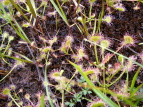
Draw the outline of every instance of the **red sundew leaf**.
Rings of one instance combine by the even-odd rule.
[[[114,64],[115,70],[121,69],[120,68],[121,64],[120,63],[116,63]]]
[[[107,53],[107,54],[101,63],[101,65],[102,65],[108,62],[112,56],[114,54]]]

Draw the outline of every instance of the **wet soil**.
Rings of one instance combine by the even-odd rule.
[[[58,41],[52,45],[53,49],[58,51],[50,52],[49,59],[51,63],[48,67],[48,74],[54,69],[63,69],[65,72],[62,74],[68,78],[71,78],[75,70],[66,60],[75,61],[71,57],[72,52],[69,52],[69,55],[66,55],[58,50],[61,46],[62,43],[67,35],[72,35],[74,39],[74,42],[72,46],[73,51],[76,52],[76,47],[83,45],[89,58],[78,63],[83,63],[84,68],[85,67],[89,66],[89,62],[94,62],[95,59],[92,48],[90,48],[90,44],[82,40],[88,37],[84,33],[82,34],[76,26],[68,27],[57,13],[58,20],[59,18],[58,23],[56,28],[55,18],[57,17],[48,15],[49,12],[53,12],[54,10],[53,6],[49,3],[46,9],[45,14],[45,19],[40,18],[42,17],[37,17],[37,21],[34,28],[30,27],[23,29],[30,40],[31,41],[35,41],[36,46],[40,48],[44,46],[43,41],[38,38],[42,37],[46,39],[50,39],[56,35],[57,35]],[[139,45],[137,44],[143,41],[143,4],[139,4],[140,10],[134,10],[133,8],[137,2],[123,2],[124,7],[125,6],[126,10],[125,12],[121,12],[112,8],[110,8],[113,19],[112,23],[110,25],[106,23],[102,22],[101,25],[101,31],[105,38],[109,38],[112,42],[111,50],[115,50],[119,47],[124,35],[128,33],[134,36],[136,41],[136,45],[128,48],[124,48],[118,52],[128,57],[132,55],[137,55],[143,51],[143,45]],[[30,94],[32,103],[36,105],[38,101],[36,94],[41,93],[45,93],[45,88],[43,85],[43,78],[39,79],[38,72],[39,70],[41,76],[44,77],[44,70],[45,62],[41,60],[38,65],[33,64],[25,63],[24,67],[20,66],[15,69],[7,78],[0,83],[0,92],[3,88],[8,87],[12,84],[16,86],[16,91],[19,97],[24,103],[24,105],[28,105],[28,101],[24,97],[25,94]],[[7,32],[15,37],[14,41],[11,42],[11,47],[14,51],[19,53],[28,57],[28,58],[33,60],[33,58],[28,47],[28,45],[19,43],[20,39],[11,27],[10,25],[2,26],[2,30]],[[74,22],[81,23],[76,21],[77,16],[75,13],[75,8],[73,3],[68,2],[64,4],[63,8],[66,13],[68,20],[70,24],[74,24]],[[11,65],[5,64],[1,58],[0,63],[0,71],[9,71],[14,66],[15,62],[13,59],[7,58],[6,59]],[[94,3],[92,12],[96,14],[97,19],[102,9],[102,6],[100,0],[98,0]],[[10,100],[10,98],[0,94],[0,107],[7,107],[7,104]],[[58,102],[61,103],[61,96],[60,92],[55,90],[55,88],[51,86],[51,92],[55,95]],[[84,0],[80,2],[84,7],[85,14],[89,15],[88,14],[89,6],[88,0]],[[33,54],[37,59],[40,54],[38,50],[34,48],[30,47]],[[77,103],[74,107],[86,107],[87,101],[83,99],[82,103]],[[69,101],[74,95],[66,94],[65,97],[65,101]],[[143,82],[143,75],[141,72],[138,78],[140,82],[137,85]],[[77,93],[82,89],[76,86],[72,89]],[[105,3],[105,15],[109,15],[109,11],[107,11],[108,6]],[[17,16],[17,20],[20,24],[25,19],[19,18]],[[131,80],[135,71],[128,73]],[[58,84],[52,80],[48,77],[52,85]],[[95,98],[95,94],[88,96],[85,97]],[[0,79],[4,77],[4,75],[0,73]],[[3,19],[0,23],[6,23]],[[115,59],[109,63],[115,63]],[[41,13],[42,8],[37,12]],[[80,77],[78,74],[75,79]],[[123,80],[127,79],[124,76],[123,76]],[[91,25],[86,25],[89,27]],[[34,29],[40,30],[38,31]]]

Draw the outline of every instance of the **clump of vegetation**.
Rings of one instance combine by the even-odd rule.
[[[142,75],[143,63],[142,35],[138,33],[135,26],[130,26],[135,22],[137,23],[141,19],[134,19],[123,17],[130,13],[129,9],[132,8],[132,11],[140,11],[143,5],[141,0],[128,2],[123,2],[123,0],[107,0],[103,1],[97,0],[90,0],[86,1],[78,0],[48,0],[50,1],[42,0],[37,1],[31,0],[3,0],[0,3],[0,34],[1,38],[0,45],[0,81],[2,86],[2,90],[0,96],[1,101],[0,102],[1,106],[6,106],[11,107],[15,106],[22,107],[47,107],[45,106],[54,107],[86,107],[110,107],[132,106],[134,107],[143,105],[142,88],[143,84],[141,79]],[[14,84],[16,85],[9,85]]]

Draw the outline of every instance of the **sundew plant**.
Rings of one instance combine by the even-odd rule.
[[[0,106],[3,107],[143,107],[143,82],[142,78],[143,74],[143,20],[142,12],[143,6],[143,0],[1,0],[0,5]]]

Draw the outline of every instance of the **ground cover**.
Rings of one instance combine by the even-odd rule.
[[[41,0],[37,1],[31,0],[3,0],[0,4],[0,84],[0,106],[3,107],[50,107],[92,107],[122,107],[143,106],[142,98],[143,72],[142,74],[143,62],[143,5],[142,0],[135,1],[107,0],[49,0]]]

